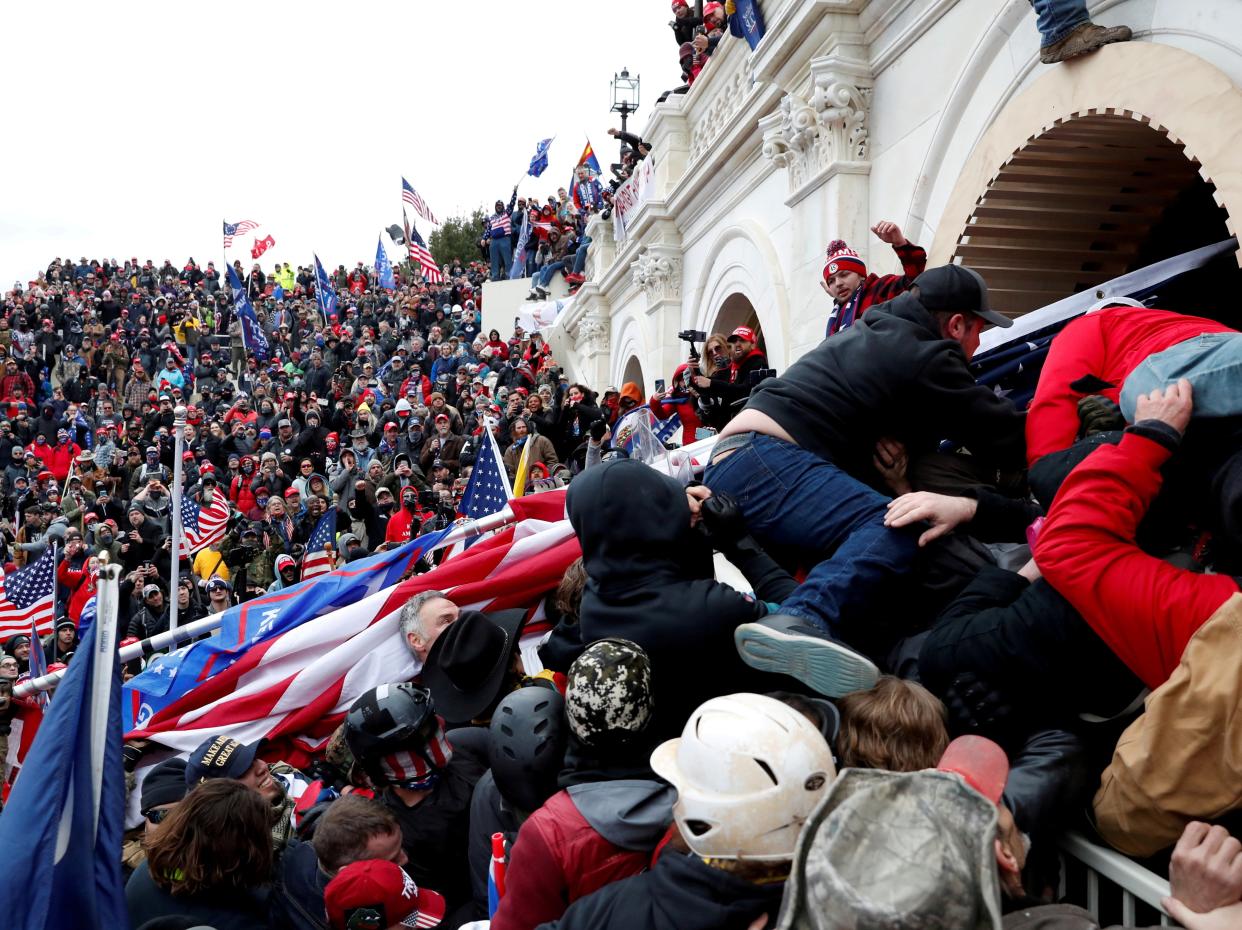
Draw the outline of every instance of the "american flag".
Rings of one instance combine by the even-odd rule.
[[[336,519],[336,509],[331,509],[318,521],[307,542],[302,564],[301,581],[332,571],[334,557],[332,552],[325,550],[325,546],[333,544]]]
[[[564,512],[564,491],[535,495],[512,502],[519,522],[441,566],[301,624],[248,649],[236,661],[149,718],[128,735],[133,738],[147,738],[183,753],[192,750],[208,736],[222,732],[247,744],[261,738],[270,740],[263,755],[282,759],[299,768],[308,764],[343,718],[345,712],[361,694],[380,684],[411,680],[422,668],[399,635],[399,610],[416,592],[440,589],[463,609],[490,610],[536,606],[547,592],[555,588],[569,565],[582,553]]]
[[[420,266],[424,279],[430,283],[443,283],[444,278],[433,257],[415,226],[411,226],[403,209],[403,217],[410,260]]]
[[[461,501],[460,514],[470,519],[478,519],[500,512],[513,495],[496,440],[490,429],[485,428],[481,436],[482,440],[468,484]]]
[[[404,177],[402,179],[402,200],[412,206],[418,214],[428,221],[434,224],[439,225],[438,221],[427,206],[425,202]]]
[[[40,642],[40,634],[37,621],[32,623],[30,632],[32,647],[29,659],[29,676],[32,680],[48,675],[48,666],[45,654]],[[47,691],[39,691],[34,696],[35,701],[41,708],[47,708],[50,698]]]
[[[188,495],[183,495],[181,503],[182,534],[180,554],[184,558],[223,539],[226,534],[230,511],[230,507],[226,497],[217,490],[213,495],[211,503],[201,509]]]
[[[244,220],[234,224],[223,221],[223,242],[225,250],[231,246],[234,237],[243,235],[257,228],[262,225],[254,221]]]
[[[30,634],[33,623],[37,635],[45,635],[53,631],[53,583],[56,566],[54,548],[50,546],[31,564],[6,576],[0,570],[0,643],[17,634]],[[32,645],[37,650],[37,640]]]

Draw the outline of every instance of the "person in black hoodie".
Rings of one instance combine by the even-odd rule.
[[[679,482],[636,460],[618,459],[587,469],[574,480],[567,495],[568,516],[581,544],[588,578],[582,599],[579,629],[584,644],[614,636],[635,642],[649,655],[653,669],[654,733],[662,737],[675,734],[693,710],[707,698],[744,688],[760,691],[792,689],[789,678],[763,675],[744,665],[734,644],[737,627],[760,620],[795,593],[798,584],[747,536],[733,502],[702,487],[683,488]],[[838,693],[871,686],[877,674],[873,664],[848,650],[830,643],[834,657],[825,657]],[[745,595],[714,579],[713,540],[751,583],[756,596]],[[697,529],[702,520],[712,535]]]
[[[762,544],[796,547],[808,562],[815,562],[797,596],[782,606],[782,615],[739,631],[739,649],[750,664],[771,671],[809,662],[818,690],[831,695],[813,667],[824,641],[857,636],[882,606],[887,587],[911,568],[915,556],[917,532],[884,526],[887,498],[879,492],[876,445],[883,438],[900,440],[913,458],[934,450],[947,438],[966,445],[974,460],[1001,471],[1024,468],[1023,418],[1011,403],[976,382],[968,367],[984,325],[1011,326],[1011,321],[989,308],[986,284],[976,272],[955,264],[923,272],[909,291],[871,311],[863,320],[807,353],[778,378],[767,379],[754,390],[745,408],[721,433],[703,478],[708,487],[734,495],[755,538]]]

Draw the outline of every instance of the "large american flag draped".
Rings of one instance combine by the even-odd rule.
[[[336,511],[332,508],[318,521],[307,542],[303,559],[301,574],[301,581],[330,572],[333,566],[333,553],[324,548],[334,542],[334,533],[336,522]]]
[[[234,224],[223,221],[223,242],[225,250],[231,246],[234,237],[243,235],[257,228],[262,225],[254,221],[244,220]]]
[[[209,735],[224,733],[246,743],[262,738],[269,740],[263,755],[305,767],[344,717],[344,713],[361,694],[379,684],[411,680],[421,669],[399,635],[399,610],[416,592],[440,589],[464,609],[495,610],[519,607],[535,608],[546,593],[558,585],[566,569],[582,552],[564,512],[566,494],[559,490],[512,501],[519,522],[426,574],[418,575],[253,645],[229,666],[151,716],[127,736],[148,739],[183,753],[191,750]]]
[[[430,283],[443,283],[444,278],[433,257],[417,230],[416,225],[411,225],[403,208],[403,220],[405,224],[405,232],[410,261],[418,265],[425,280]]]
[[[183,495],[181,503],[182,534],[180,554],[183,558],[188,557],[202,549],[222,540],[226,534],[230,508],[227,498],[217,490],[213,495],[211,503],[202,508],[187,495]]]
[[[402,177],[402,198],[403,202],[410,204],[416,211],[421,216],[429,222],[439,225],[438,221],[431,212],[422,198],[415,189],[411,186],[407,180]]]
[[[53,630],[53,581],[56,568],[54,549],[50,546],[31,564],[7,575],[0,571],[0,643],[17,634],[29,635],[33,624],[39,635],[45,635]]]

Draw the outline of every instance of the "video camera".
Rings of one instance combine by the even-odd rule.
[[[690,330],[679,331],[677,335],[680,340],[685,341],[690,344],[690,359],[697,363],[700,358],[696,343],[706,342],[707,335],[704,331]]]

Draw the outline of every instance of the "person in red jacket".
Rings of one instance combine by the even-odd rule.
[[[88,600],[97,593],[99,563],[97,557],[90,556],[79,570],[74,570],[69,567],[70,559],[82,551],[83,544],[80,538],[66,542],[65,556],[60,563],[57,570],[57,581],[62,590],[70,592],[67,615],[77,625],[83,608]]]
[[[410,484],[402,491],[401,507],[390,516],[385,533],[385,542],[398,544],[407,542],[414,536],[419,535],[423,518],[419,505],[417,488]]]
[[[1242,650],[1242,596],[1239,579],[1223,574],[1204,574],[1179,568],[1141,550],[1134,540],[1138,526],[1162,485],[1161,468],[1179,447],[1193,409],[1191,382],[1184,379],[1166,390],[1157,389],[1137,399],[1135,420],[1116,445],[1101,445],[1072,471],[1059,491],[1038,538],[1033,555],[1044,578],[1067,599],[1111,649],[1152,690],[1143,713],[1123,734],[1094,801],[1097,826],[1108,842],[1131,855],[1149,856],[1175,841],[1190,819],[1217,819],[1228,811],[1242,809],[1242,765],[1238,758],[1238,708],[1242,703],[1242,676],[1237,675],[1237,657]]]
[[[898,226],[890,221],[881,221],[870,229],[881,241],[892,245],[903,267],[903,275],[870,275],[861,257],[842,240],[833,240],[827,247],[822,286],[835,303],[827,324],[825,338],[853,325],[871,306],[887,301],[909,289],[915,279],[925,270],[927,258],[925,250],[907,240]]]
[[[529,930],[561,917],[570,904],[615,881],[637,874],[648,868],[652,854],[671,822],[675,790],[656,778],[647,763],[651,740],[645,736],[652,711],[650,662],[644,650],[626,639],[608,638],[590,645],[569,668],[565,697],[571,739],[560,781],[566,787],[551,797],[523,823],[509,857],[505,894],[491,924],[492,930]]]
[[[685,445],[695,441],[697,431],[703,424],[698,411],[697,398],[689,394],[686,387],[686,371],[689,363],[683,363],[675,369],[667,390],[653,393],[648,402],[648,406],[658,420],[666,420],[675,414],[679,416],[682,426],[681,443]]]
[[[1068,448],[1077,440],[1080,427],[1078,402],[1088,395],[1100,395],[1118,403],[1125,380],[1148,357],[1203,334],[1233,332],[1232,328],[1208,319],[1134,305],[1111,306],[1089,313],[1069,323],[1051,342],[1025,422],[1028,467],[1046,455]]]
[[[256,476],[257,461],[254,456],[244,455],[240,461],[241,474],[234,477],[230,483],[228,491],[229,499],[236,509],[248,515],[257,505],[256,495],[251,486]]]
[[[45,464],[59,483],[65,482],[75,461],[82,451],[81,447],[70,439],[67,429],[62,428],[57,430],[57,443],[45,453]]]

